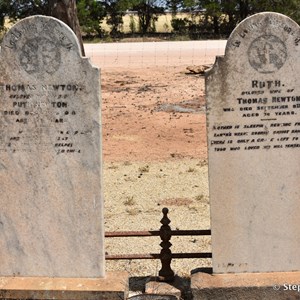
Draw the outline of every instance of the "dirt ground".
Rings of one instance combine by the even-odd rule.
[[[103,158],[104,163],[105,231],[158,230],[160,226],[161,211],[164,206],[169,208],[172,229],[210,229],[208,188],[204,77],[190,74],[187,70],[187,64],[176,65],[176,62],[172,63],[172,57],[168,57],[168,66],[151,65],[140,67],[106,67],[101,69]],[[135,254],[160,253],[160,237],[149,238],[107,238],[105,248],[106,254]],[[156,276],[160,268],[160,262],[156,260],[120,260],[106,262],[106,270],[127,270],[131,276]],[[190,252],[211,251],[210,239],[206,237],[189,236],[185,237],[172,237],[172,252]],[[207,259],[182,259],[172,261],[172,268],[179,275],[184,276],[189,275],[192,270],[204,266],[209,267],[212,263]],[[101,59],[93,55],[92,62],[101,67]],[[206,57],[206,64],[214,63],[214,54]]]
[[[103,117],[103,157],[105,162],[144,161],[162,161],[174,158],[181,159],[185,158],[206,159],[205,101],[204,96],[204,82],[203,77],[192,75],[185,75],[185,67],[157,68],[137,69],[133,70],[119,69],[115,71],[102,71],[102,93],[103,105],[102,109]]]

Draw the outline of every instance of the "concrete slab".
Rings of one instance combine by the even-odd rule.
[[[204,273],[197,273],[192,275],[191,280],[191,289],[195,300],[211,300],[209,299],[218,300],[224,299],[245,300],[249,299],[253,300],[258,299],[271,300],[292,299],[300,299],[300,272],[275,272],[273,273],[254,273],[218,274],[212,275]]]
[[[126,299],[128,288],[128,272],[107,272],[106,277],[104,278],[60,278],[38,277],[0,277],[0,299],[28,299],[43,300],[47,299],[66,300],[74,300],[78,299],[91,300],[101,299],[110,300],[115,300]]]

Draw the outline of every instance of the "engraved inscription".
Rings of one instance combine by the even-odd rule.
[[[285,44],[277,37],[273,35],[264,35],[255,39],[251,44],[248,50],[248,56],[250,65],[256,70],[261,73],[272,73],[280,69],[284,64],[287,58],[287,50]]]
[[[258,121],[257,123],[246,123],[242,125],[228,124],[224,124],[214,125],[212,129],[213,133],[210,144],[214,151],[219,153],[231,151],[237,152],[242,151],[262,150],[263,151],[273,149],[295,149],[300,148],[299,137],[300,129],[300,122],[274,122],[267,124]]]
[[[50,74],[55,73],[58,69],[60,65],[61,61],[61,56],[59,48],[56,44],[49,40],[45,38],[35,38],[27,41],[24,45],[21,52],[20,57],[20,63],[23,68],[27,73],[32,74],[37,73],[41,73],[41,74],[46,72]]]
[[[5,152],[16,153],[20,152],[29,153],[34,149],[40,153],[45,152],[53,151],[57,154],[81,153],[81,148],[85,138],[90,134],[85,131],[84,126],[79,124],[71,128],[69,124],[74,123],[74,119],[80,118],[80,111],[78,112],[76,105],[77,99],[82,96],[85,89],[84,85],[70,82],[66,84],[31,84],[0,82],[0,90],[2,93],[2,99],[0,113],[0,128],[0,153]],[[6,128],[10,128],[9,134],[4,135]]]
[[[240,95],[236,100],[232,102],[232,106],[223,107],[223,113],[227,115],[232,115],[231,120],[235,119],[234,115],[239,115],[240,119],[238,124],[235,123],[219,122],[213,125],[210,140],[210,145],[215,152],[221,153],[231,151],[236,152],[258,150],[262,151],[274,149],[300,149],[300,122],[296,119],[286,119],[286,116],[290,118],[295,117],[299,114],[300,104],[300,95],[295,92],[295,86],[291,86],[286,82],[284,82],[278,78],[267,79],[263,81],[255,79],[250,80],[247,86],[247,90],[241,90]]]

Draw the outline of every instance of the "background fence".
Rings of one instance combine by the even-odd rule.
[[[103,69],[106,68],[141,68],[153,66],[170,66],[193,65],[210,64],[214,63],[215,57],[217,55],[223,55],[226,43],[226,40],[208,40],[204,41],[175,41],[153,42],[138,42],[116,43],[108,43],[86,44],[85,45],[86,56],[91,58],[93,63]]]

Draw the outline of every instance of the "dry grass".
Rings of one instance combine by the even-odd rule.
[[[133,196],[127,196],[125,201],[122,203],[127,206],[132,206],[136,204],[136,201],[135,201]]]
[[[139,167],[138,171],[141,173],[148,173],[150,169],[149,165],[144,165],[146,166]]]
[[[191,167],[189,167],[187,171],[187,172],[191,173],[196,171],[196,169]]]

